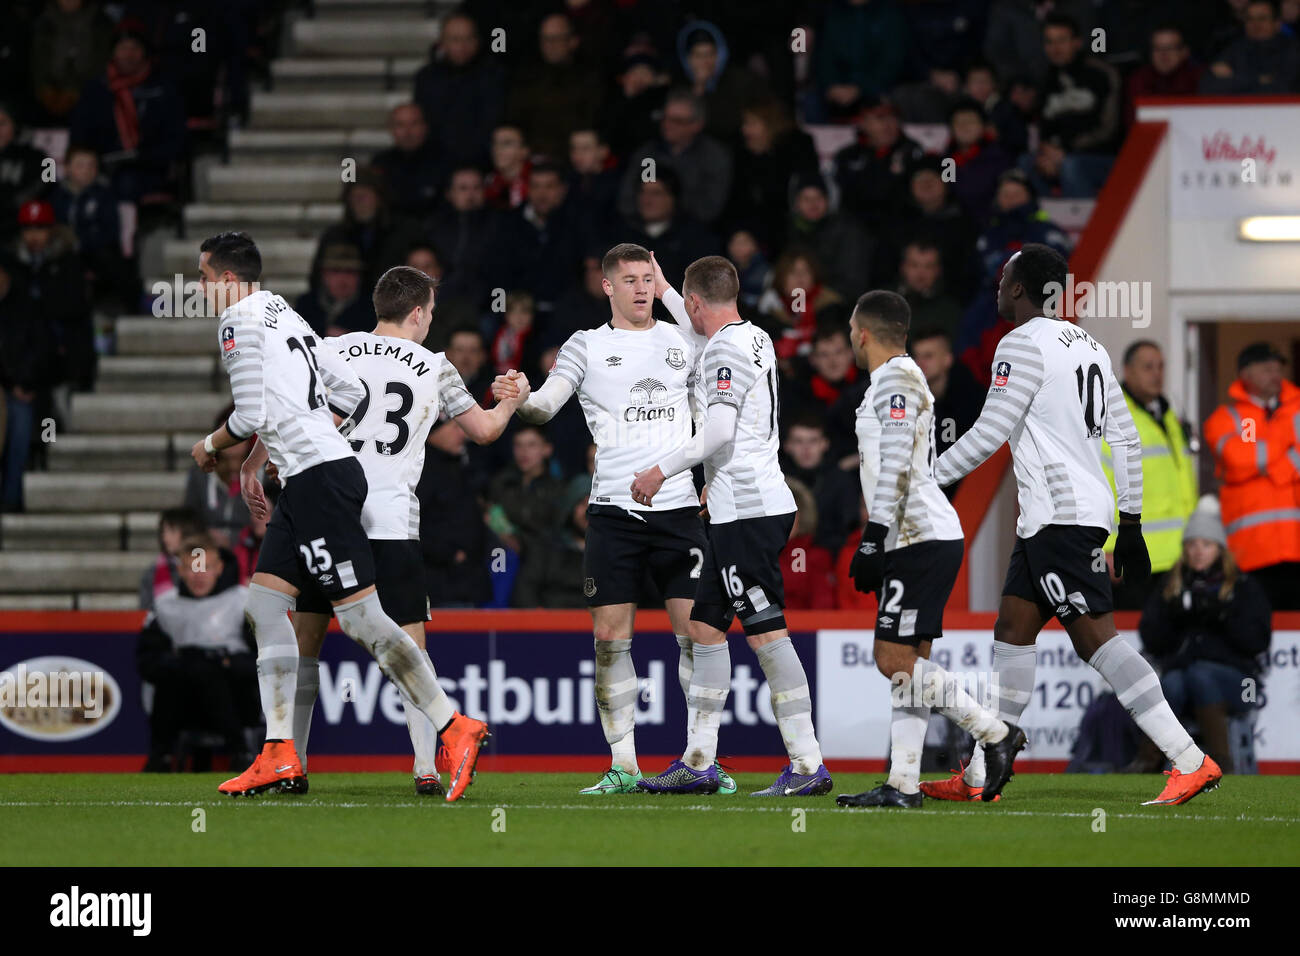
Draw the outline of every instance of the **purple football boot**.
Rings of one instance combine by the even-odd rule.
[[[832,779],[824,764],[819,766],[813,775],[796,774],[790,764],[786,766],[772,785],[765,789],[749,794],[755,797],[779,796],[783,797],[796,796],[817,796],[829,793],[832,788]]]
[[[652,793],[699,794],[715,794],[721,786],[715,764],[702,771],[695,771],[678,758],[664,772],[652,777],[645,777],[638,781],[638,786],[641,790]]]

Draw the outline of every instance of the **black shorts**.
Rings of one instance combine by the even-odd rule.
[[[590,505],[587,512],[588,523],[584,556],[584,593],[588,607],[644,603],[644,584],[647,571],[664,599],[694,597],[707,545],[707,535],[697,507],[691,507],[660,512],[630,512],[616,506]]]
[[[732,618],[739,615],[746,634],[757,635],[786,627],[784,615],[784,585],[780,559],[794,524],[795,513],[783,515],[747,518],[708,526],[708,546],[696,593],[691,618],[724,632],[729,628]]]
[[[884,577],[878,597],[878,607],[875,634],[877,640],[916,646],[923,641],[942,637],[943,613],[961,566],[964,550],[964,540],[927,541],[886,552]]]
[[[329,601],[338,601],[373,584],[375,576],[371,550],[362,525],[361,514],[367,492],[367,484],[361,464],[350,456],[314,466],[287,479],[267,528],[255,572],[273,574],[305,592],[313,584]]]
[[[429,620],[429,602],[425,586],[422,554],[419,540],[370,539],[370,544],[375,567],[375,582],[380,603],[386,615],[400,626]],[[297,611],[333,615],[331,603],[312,580],[300,593],[296,607]]]
[[[1029,538],[1016,538],[1002,594],[1036,602],[1044,618],[1055,616],[1065,625],[1085,614],[1100,614],[1112,611],[1113,603],[1111,585],[1103,547],[1109,535],[1107,529],[1070,525],[1047,525]]]

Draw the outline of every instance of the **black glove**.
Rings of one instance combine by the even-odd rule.
[[[866,594],[876,593],[882,584],[884,575],[884,559],[885,555],[884,542],[889,529],[886,525],[869,522],[865,528],[859,546],[852,559],[850,570],[857,591]]]
[[[1141,586],[1151,578],[1151,563],[1146,545],[1141,533],[1140,515],[1130,515],[1121,513],[1114,553],[1114,568],[1116,575],[1122,578],[1126,584]]]

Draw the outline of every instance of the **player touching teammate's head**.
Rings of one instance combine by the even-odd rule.
[[[427,335],[431,323],[435,300],[435,291],[438,280],[417,269],[407,266],[394,266],[385,272],[377,281],[372,297],[372,302],[378,322],[400,326],[412,341],[422,343]]]
[[[734,265],[723,256],[705,256],[695,261],[687,268],[683,282],[683,291],[686,296],[696,296],[710,306],[734,306],[739,293],[739,279]]]
[[[1047,245],[1036,243],[1027,243],[1005,264],[998,290],[998,311],[1001,316],[1017,324],[1049,311],[1049,305],[1058,303],[1066,287],[1068,264],[1061,254]]]
[[[706,315],[714,310],[721,312],[721,321],[734,321],[739,290],[739,279],[734,265],[724,257],[715,255],[700,258],[686,268],[682,288],[682,294],[693,329],[698,334],[713,334],[707,329]]]
[[[910,308],[905,298],[897,293],[885,290],[874,290],[860,295],[850,319],[850,337],[855,357],[860,368],[868,368],[868,351],[872,345],[893,350],[905,350],[910,323]]]

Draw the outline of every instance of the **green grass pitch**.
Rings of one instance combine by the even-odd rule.
[[[315,773],[308,796],[272,794],[249,799],[224,798],[214,790],[224,775],[14,774],[0,782],[0,865],[527,865],[531,864],[664,865],[1300,865],[1300,780],[1286,777],[1228,777],[1222,787],[1181,807],[1142,807],[1164,784],[1160,776],[1020,775],[1011,782],[999,804],[959,804],[928,800],[920,811],[836,809],[833,794],[867,789],[880,781],[880,774],[839,774],[832,795],[795,801],[745,796],[770,782],[770,777],[739,773],[740,794],[732,796],[684,797],[637,795],[589,799],[575,793],[595,775],[484,773],[457,805],[415,796],[410,776],[394,773]]]

